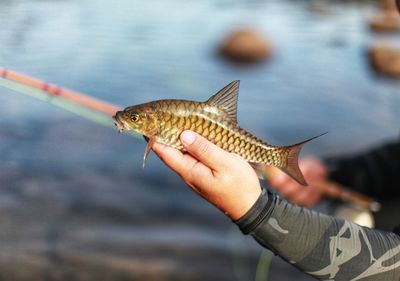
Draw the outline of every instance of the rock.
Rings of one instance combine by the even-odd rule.
[[[386,75],[396,77],[400,77],[400,49],[394,49],[389,47],[381,46],[378,47],[372,47],[368,50],[368,54],[371,66],[373,67],[376,72]]]
[[[398,13],[396,12],[385,12],[380,15],[374,19],[369,23],[370,28],[374,31],[400,31],[400,17]]]
[[[316,1],[312,1],[309,5],[309,10],[314,14],[320,16],[329,16],[333,14],[333,12],[331,8],[327,3],[327,2]]]
[[[396,1],[394,0],[381,0],[380,2],[382,10],[386,12],[392,12],[397,13],[397,8]]]
[[[226,38],[222,43],[219,48],[220,54],[228,59],[236,62],[249,63],[259,62],[271,56],[272,51],[271,47],[262,36],[256,32],[249,29],[242,29],[235,31]]]
[[[372,30],[377,31],[400,31],[400,17],[396,4],[394,0],[382,0],[381,3],[381,12],[375,18],[370,21],[369,25]]]

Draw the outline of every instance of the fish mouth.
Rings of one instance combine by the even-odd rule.
[[[122,117],[121,118],[122,111],[119,111],[112,117],[114,121],[114,124],[117,128],[119,132],[120,133],[124,131],[132,129],[130,127]]]

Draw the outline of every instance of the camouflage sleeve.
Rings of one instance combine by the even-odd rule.
[[[260,244],[269,249],[304,272],[320,280],[360,280],[367,281],[400,280],[400,237],[394,233],[375,230],[360,226],[351,222],[326,215],[293,205],[281,199],[276,195],[264,190],[258,200],[245,216],[235,222],[240,228],[244,234],[251,234]]]

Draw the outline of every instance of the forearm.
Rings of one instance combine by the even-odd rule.
[[[303,271],[321,280],[398,280],[400,276],[400,237],[393,233],[383,232],[362,227],[348,221],[335,218],[290,204],[273,194],[264,192],[246,215],[236,222],[245,234],[251,233],[258,242]]]

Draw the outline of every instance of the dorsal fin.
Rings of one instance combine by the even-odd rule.
[[[237,122],[237,104],[239,87],[240,81],[236,79],[227,85],[206,101],[209,105],[216,106],[222,109],[226,113],[228,118],[232,121]]]

